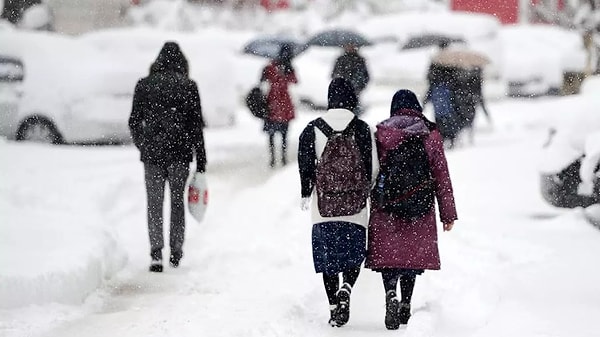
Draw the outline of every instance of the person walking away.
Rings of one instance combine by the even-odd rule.
[[[377,160],[373,134],[369,125],[354,115],[353,111],[357,103],[356,95],[349,81],[342,78],[336,78],[331,81],[328,91],[328,111],[321,117],[310,122],[300,135],[298,155],[299,171],[301,184],[302,210],[311,208],[312,232],[312,247],[315,272],[321,273],[330,308],[329,325],[339,327],[345,325],[349,320],[351,291],[359,275],[366,248],[366,227],[368,223],[367,201],[377,167]],[[340,288],[340,273],[343,283]]]
[[[271,168],[275,167],[276,160],[275,149],[275,133],[281,134],[281,161],[282,165],[287,165],[287,134],[289,123],[295,116],[295,110],[288,87],[290,83],[298,83],[291,61],[293,57],[293,44],[282,44],[278,57],[267,65],[263,70],[261,78],[261,82],[267,82],[270,86],[267,95],[267,102],[269,111],[265,120],[263,130],[269,135],[269,142],[270,160],[269,164]]]
[[[163,206],[165,183],[169,183],[171,205],[170,228],[170,255],[169,262],[172,267],[178,267],[183,254],[185,223],[184,191],[189,172],[189,165],[195,154],[197,172],[204,172],[206,167],[206,157],[203,132],[204,125],[198,88],[196,83],[188,77],[188,62],[176,42],[166,42],[152,65],[148,76],[138,81],[135,89],[131,114],[129,120],[129,126],[134,145],[139,149],[144,166],[147,197],[147,215],[150,245],[151,264],[149,268],[151,272],[162,272],[163,226]]]
[[[482,91],[482,72],[481,68],[476,67],[467,69],[458,69],[457,74],[457,81],[456,108],[456,122],[458,130],[467,130],[470,143],[474,144],[474,124],[479,105],[484,113],[489,123],[491,124],[491,119],[485,103]]]
[[[368,229],[368,250],[365,267],[381,273],[385,291],[386,307],[385,324],[387,329],[398,329],[400,325],[407,323],[411,315],[411,300],[417,276],[427,270],[439,270],[440,265],[434,203],[434,196],[437,200],[444,231],[451,231],[457,217],[452,186],[445,157],[442,138],[434,123],[430,122],[423,116],[421,107],[414,93],[408,90],[400,90],[394,95],[391,105],[391,117],[377,124],[375,136],[380,168],[371,197],[371,215]],[[400,281],[401,297],[397,296],[397,285]]]
[[[429,87],[424,99],[423,106],[430,102],[432,103],[434,110],[435,118],[439,131],[448,147],[453,148],[455,144],[455,140],[459,131],[459,126],[457,121],[456,108],[456,84],[455,80],[456,68],[436,64],[432,64],[428,72]]]
[[[367,86],[370,80],[370,77],[365,58],[359,54],[357,45],[352,44],[348,44],[344,46],[344,53],[336,59],[331,76],[332,79],[339,77],[347,79],[353,87],[358,101],[355,113],[359,116],[363,111],[363,107],[361,103],[361,94]]]

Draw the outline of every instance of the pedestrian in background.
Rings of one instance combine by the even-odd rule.
[[[432,103],[434,111],[435,119],[438,129],[448,148],[453,148],[460,129],[457,120],[457,102],[456,97],[457,93],[456,82],[456,78],[457,68],[448,66],[435,64],[432,63],[428,71],[428,77],[429,87],[423,102],[423,106],[430,102]]]
[[[333,326],[343,326],[348,322],[350,313],[350,297],[352,289],[359,275],[366,248],[366,227],[368,223],[367,201],[377,167],[376,152],[371,127],[352,113],[357,103],[355,92],[350,82],[342,78],[336,78],[331,81],[328,91],[328,111],[321,117],[310,122],[301,133],[299,141],[298,160],[301,185],[302,210],[311,209],[312,231],[312,246],[315,271],[321,273],[330,308],[329,324]],[[340,273],[343,283],[340,288]]]
[[[472,67],[474,68],[458,69],[456,75],[456,110],[456,123],[459,130],[468,132],[469,141],[472,145],[474,142],[474,125],[477,114],[478,108],[481,108],[489,124],[492,123],[491,117],[487,109],[482,91],[483,81],[482,69],[478,67]]]
[[[129,125],[134,144],[139,149],[144,166],[147,197],[147,211],[151,261],[150,272],[162,272],[162,250],[164,246],[163,231],[163,206],[165,183],[169,183],[171,205],[170,228],[170,255],[169,262],[172,267],[178,267],[183,254],[185,227],[184,191],[189,174],[189,166],[195,155],[197,172],[205,172],[206,158],[203,131],[204,124],[198,88],[196,83],[188,77],[189,68],[188,63],[178,44],[174,42],[166,42],[151,67],[150,74],[137,83],[134,94],[132,110],[129,120]]]
[[[371,214],[368,230],[368,251],[365,267],[381,273],[385,291],[386,307],[385,325],[389,329],[397,329],[402,324],[407,324],[411,314],[411,300],[417,276],[427,270],[440,270],[434,196],[437,201],[444,230],[450,232],[457,217],[452,188],[443,146],[443,140],[435,124],[427,120],[422,113],[422,108],[413,92],[406,90],[400,90],[394,95],[391,105],[391,116],[377,125],[375,136],[380,168],[371,197]],[[400,281],[401,297],[397,297],[397,285]]]
[[[270,157],[269,166],[274,169],[276,162],[276,157],[275,134],[279,133],[281,136],[281,141],[280,156],[282,165],[287,165],[287,134],[290,121],[295,118],[295,110],[288,87],[290,84],[298,82],[295,72],[291,62],[294,55],[293,44],[282,44],[278,57],[269,63],[263,70],[261,78],[261,82],[267,82],[269,86],[267,95],[268,113],[264,121],[264,125],[263,130],[268,134],[269,140],[269,151]]]
[[[357,106],[354,112],[359,116],[362,114],[364,108],[361,103],[361,94],[367,86],[370,80],[370,77],[365,58],[359,54],[357,46],[351,43],[344,46],[344,53],[336,59],[331,76],[332,79],[339,77],[347,79],[351,84],[354,89],[357,100],[358,101]]]

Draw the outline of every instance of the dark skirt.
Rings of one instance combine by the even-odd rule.
[[[355,268],[361,265],[365,258],[366,252],[366,229],[362,226],[353,223],[345,222],[326,222],[313,225],[312,234],[312,242],[314,266],[316,273],[335,274]]]
[[[267,120],[265,118],[264,122],[263,131],[264,131],[269,134],[273,134],[277,132],[283,133],[283,134],[287,133],[289,123],[285,122],[278,122]]]

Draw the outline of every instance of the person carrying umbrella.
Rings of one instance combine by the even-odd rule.
[[[263,130],[269,135],[270,167],[275,167],[276,158],[275,153],[275,134],[280,133],[282,138],[281,143],[281,159],[282,165],[287,165],[287,134],[289,123],[295,116],[295,109],[288,88],[289,84],[298,82],[295,72],[291,62],[294,55],[293,45],[285,42],[281,47],[277,58],[270,62],[263,70],[261,78],[261,83],[266,82],[270,85],[267,95],[268,113],[264,121]]]
[[[355,93],[359,102],[354,112],[359,116],[362,112],[363,108],[360,102],[360,98],[361,94],[368,84],[370,80],[370,77],[365,58],[358,53],[358,46],[353,43],[344,44],[344,53],[336,59],[331,76],[332,79],[339,77],[346,79],[351,83],[355,91]]]

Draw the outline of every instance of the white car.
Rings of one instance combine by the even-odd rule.
[[[209,127],[227,127],[235,124],[235,112],[239,106],[239,101],[233,98],[239,96],[239,64],[235,55],[247,35],[218,30],[206,30],[194,33],[170,32],[162,30],[142,28],[114,29],[99,31],[82,35],[78,40],[95,47],[115,58],[120,58],[125,67],[136,73],[137,78],[146,76],[150,66],[166,41],[175,41],[179,44],[189,63],[190,69],[190,77],[195,80],[199,88],[205,121]]]
[[[564,72],[581,72],[585,69],[586,57],[582,37],[575,31],[570,31],[560,27],[543,25],[514,25],[502,27],[499,33],[503,46],[504,60],[503,72],[508,82],[508,95],[513,96],[536,96],[550,94],[559,94],[562,86]]]
[[[600,119],[596,109],[600,104],[600,97],[597,93],[600,88],[600,77],[590,77],[584,81],[580,95],[576,97],[565,97],[560,101],[556,101],[548,110],[548,117],[544,123],[550,127],[550,136],[544,147],[540,157],[539,170],[541,181],[541,192],[546,201],[554,206],[571,208],[576,207],[586,207],[592,204],[600,203]]]
[[[72,38],[44,32],[15,31],[0,31],[0,55],[19,60],[23,78],[15,88],[15,83],[4,85],[13,86],[11,90],[4,90],[0,97],[0,105],[12,104],[13,108],[1,112],[2,135],[10,139],[25,140],[33,140],[51,143],[130,142],[127,120],[131,107],[131,96],[125,87],[135,85],[135,81],[126,82],[129,76],[123,76],[123,69],[119,69],[118,63],[94,49],[82,46]],[[17,91],[17,100],[14,95],[7,93]]]
[[[364,50],[371,73],[373,83],[407,88],[423,95],[427,88],[426,76],[431,60],[439,49],[433,46],[427,46],[422,48],[402,49],[402,46],[413,38],[429,34],[445,36],[465,42],[457,44],[486,56],[492,61],[484,70],[484,95],[489,98],[499,98],[505,96],[506,86],[501,70],[503,61],[501,55],[502,45],[498,37],[499,21],[491,15],[472,13],[462,13],[442,11],[438,12],[424,12],[409,11],[400,13],[385,15],[371,18],[357,26],[358,31],[373,41],[383,41]]]
[[[10,139],[27,140],[55,143],[127,143],[131,141],[128,125],[134,89],[138,80],[148,74],[149,68],[168,36],[145,34],[146,39],[126,31],[112,31],[103,36],[100,32],[92,38],[74,38],[50,33],[15,31],[0,31],[0,55],[19,60],[23,66],[24,78],[18,90],[21,94],[15,111],[1,113],[2,135]],[[210,49],[210,41],[218,43],[219,37],[181,43],[185,53],[187,47],[193,51],[187,54],[190,63],[191,75],[199,85],[205,121],[209,127],[231,126],[235,121],[235,112],[239,102],[230,98],[236,95],[234,82],[225,80],[232,77],[231,53],[216,51],[208,56],[198,54],[195,50]],[[9,94],[0,93],[0,106],[14,100]],[[195,48],[196,41],[201,43]]]

